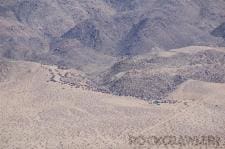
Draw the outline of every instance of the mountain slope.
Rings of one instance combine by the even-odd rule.
[[[42,62],[49,64],[65,65],[68,67],[74,67],[78,68],[87,64],[87,59],[90,59],[89,64],[94,63],[103,63],[110,60],[110,64],[114,62],[114,59],[103,61],[97,57],[106,57],[113,56],[120,57],[126,55],[134,56],[135,55],[147,53],[159,48],[167,50],[192,45],[201,45],[224,46],[224,39],[217,32],[223,30],[221,26],[225,17],[224,12],[225,6],[225,2],[222,0],[213,1],[209,0],[182,0],[143,0],[139,1],[135,0],[130,1],[104,0],[79,1],[71,0],[66,1],[58,0],[33,0],[29,1],[25,0],[7,1],[5,0],[0,2],[0,12],[1,30],[0,34],[1,40],[1,56],[16,59],[28,59],[33,61]],[[65,58],[63,54],[54,58],[52,51],[57,50],[70,53],[67,60]],[[73,60],[77,59],[82,62],[75,67]],[[70,48],[61,46],[66,42],[70,42]],[[81,56],[76,56],[76,52],[69,51],[77,51],[77,46],[79,46],[79,51]],[[96,53],[96,56],[91,57],[92,53]]]
[[[64,71],[73,74],[76,79],[82,79],[82,73],[76,70],[60,70],[55,67],[19,61],[13,63],[7,60],[3,63],[9,67],[0,67],[6,72],[10,72],[7,79],[0,83],[0,147],[5,149],[12,148],[88,148],[136,148],[129,143],[129,136],[138,136],[143,135],[147,137],[154,134],[158,136],[167,135],[177,135],[175,136],[185,135],[196,136],[204,134],[215,135],[224,138],[224,119],[220,118],[225,116],[224,88],[224,84],[206,83],[198,81],[189,81],[183,84],[170,95],[172,100],[179,101],[172,104],[164,104],[160,105],[152,104],[130,97],[119,97],[107,94],[93,92],[81,89],[86,84],[84,80],[81,83],[80,89],[72,85],[59,83],[52,80],[52,73],[57,74],[63,74]],[[58,75],[53,80],[58,80]],[[145,148],[142,145],[137,148]],[[191,146],[192,149],[197,146]]]
[[[218,83],[225,83],[225,49],[221,48],[199,47],[194,46],[168,51],[159,51],[154,54],[139,56],[134,57],[125,59],[115,64],[109,69],[102,74],[97,78],[99,85],[108,88],[112,93],[116,95],[120,95],[131,96],[147,100],[168,100],[167,95],[172,92],[181,84],[191,79],[195,80]]]

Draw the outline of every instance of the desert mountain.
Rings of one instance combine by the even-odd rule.
[[[214,1],[210,0],[126,0],[123,1],[119,0],[50,0],[1,0],[0,5],[0,24],[1,28],[0,32],[1,46],[0,54],[4,57],[15,59],[29,60],[39,62],[82,69],[84,65],[94,64],[99,65],[108,62],[106,65],[111,65],[115,60],[114,56],[119,57],[126,55],[131,56],[150,52],[155,49],[163,49],[167,50],[191,45],[204,45],[219,46],[224,45],[223,35],[221,35],[224,29],[223,26],[225,18],[225,2],[221,0]],[[103,64],[102,68],[107,67]]]
[[[149,148],[148,144],[137,142],[133,144],[129,141],[130,136],[141,138],[154,135],[159,136],[165,135],[178,136],[198,136],[207,135],[219,137],[221,141],[225,141],[224,117],[225,113],[225,30],[225,0],[105,0],[0,0],[0,149],[27,148],[73,149],[78,148],[82,149],[105,148],[117,149],[138,148]],[[206,147],[210,148],[224,148],[224,142],[219,145]],[[205,144],[198,144],[187,148],[195,148]],[[167,146],[154,146],[158,148],[170,148]],[[178,144],[178,148],[183,147]]]

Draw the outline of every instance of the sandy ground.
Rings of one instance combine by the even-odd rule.
[[[131,137],[167,136],[165,135],[184,136],[194,136],[211,135],[220,137],[222,141],[225,140],[225,85],[208,83],[190,80],[182,84],[175,92],[170,95],[170,98],[179,101],[174,104],[160,104],[162,105],[150,104],[141,100],[129,97],[121,97],[79,89],[67,85],[49,81],[51,75],[48,70],[50,66],[24,62],[12,62],[13,67],[9,77],[6,81],[0,83],[0,149],[94,149],[92,148],[101,149],[154,148],[174,148],[179,146],[150,146],[147,142],[141,143],[136,140],[130,143]],[[200,146],[192,146],[190,147],[182,146],[182,148],[200,148]],[[224,144],[220,143],[220,148],[225,148]],[[207,148],[214,148],[213,145]],[[56,69],[54,66],[50,69]]]

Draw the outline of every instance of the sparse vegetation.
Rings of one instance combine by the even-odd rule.
[[[214,135],[224,138],[225,130],[225,47],[225,0],[74,0],[0,0],[0,149],[40,149],[44,148],[55,149],[93,149],[97,148],[124,149],[132,148],[126,137],[138,134],[142,138],[150,134],[159,135],[198,136],[203,134]],[[142,145],[134,148],[146,148]]]

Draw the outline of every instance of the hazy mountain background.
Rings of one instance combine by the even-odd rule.
[[[213,52],[213,48],[207,52],[203,53],[180,54],[167,58],[162,57],[155,54],[177,48],[196,45],[201,46],[219,47],[225,45],[225,29],[224,25],[225,21],[225,0],[115,0],[0,0],[0,56],[4,58],[19,60],[33,61],[50,65],[57,65],[61,68],[74,68],[82,71],[87,74],[87,77],[99,86],[103,87],[109,92],[120,95],[130,95],[145,99],[154,98],[159,99],[164,98],[164,95],[186,80],[196,78],[195,72],[201,74],[208,66],[208,59],[213,61],[210,64],[218,65],[217,60],[221,53]],[[172,67],[185,67],[191,66],[173,74],[166,70],[153,74],[143,73],[150,70]],[[223,65],[223,56],[220,61],[219,68]],[[201,80],[213,80],[206,78],[197,78]],[[197,68],[197,64],[202,64],[201,69]],[[219,82],[225,80],[220,77]],[[213,68],[216,72],[219,69]],[[224,75],[221,71],[219,75]],[[212,73],[207,75],[211,77]],[[138,55],[139,59],[135,60]]]
[[[112,55],[134,55],[151,51],[155,48],[167,49],[177,48],[192,45],[224,45],[222,32],[217,34],[218,30],[223,30],[223,24],[225,20],[225,4],[224,0],[219,0],[215,1],[209,0],[120,0],[42,0],[1,0],[0,4],[1,38],[1,52],[3,56],[12,58],[37,60],[41,59],[39,55],[44,55],[53,59],[48,62],[69,64],[70,60],[80,58],[80,60],[87,59],[89,60],[94,59],[95,55],[89,58],[88,54],[92,53]],[[69,60],[65,60],[64,55],[70,56]],[[76,56],[80,54],[84,54],[86,58]]]

